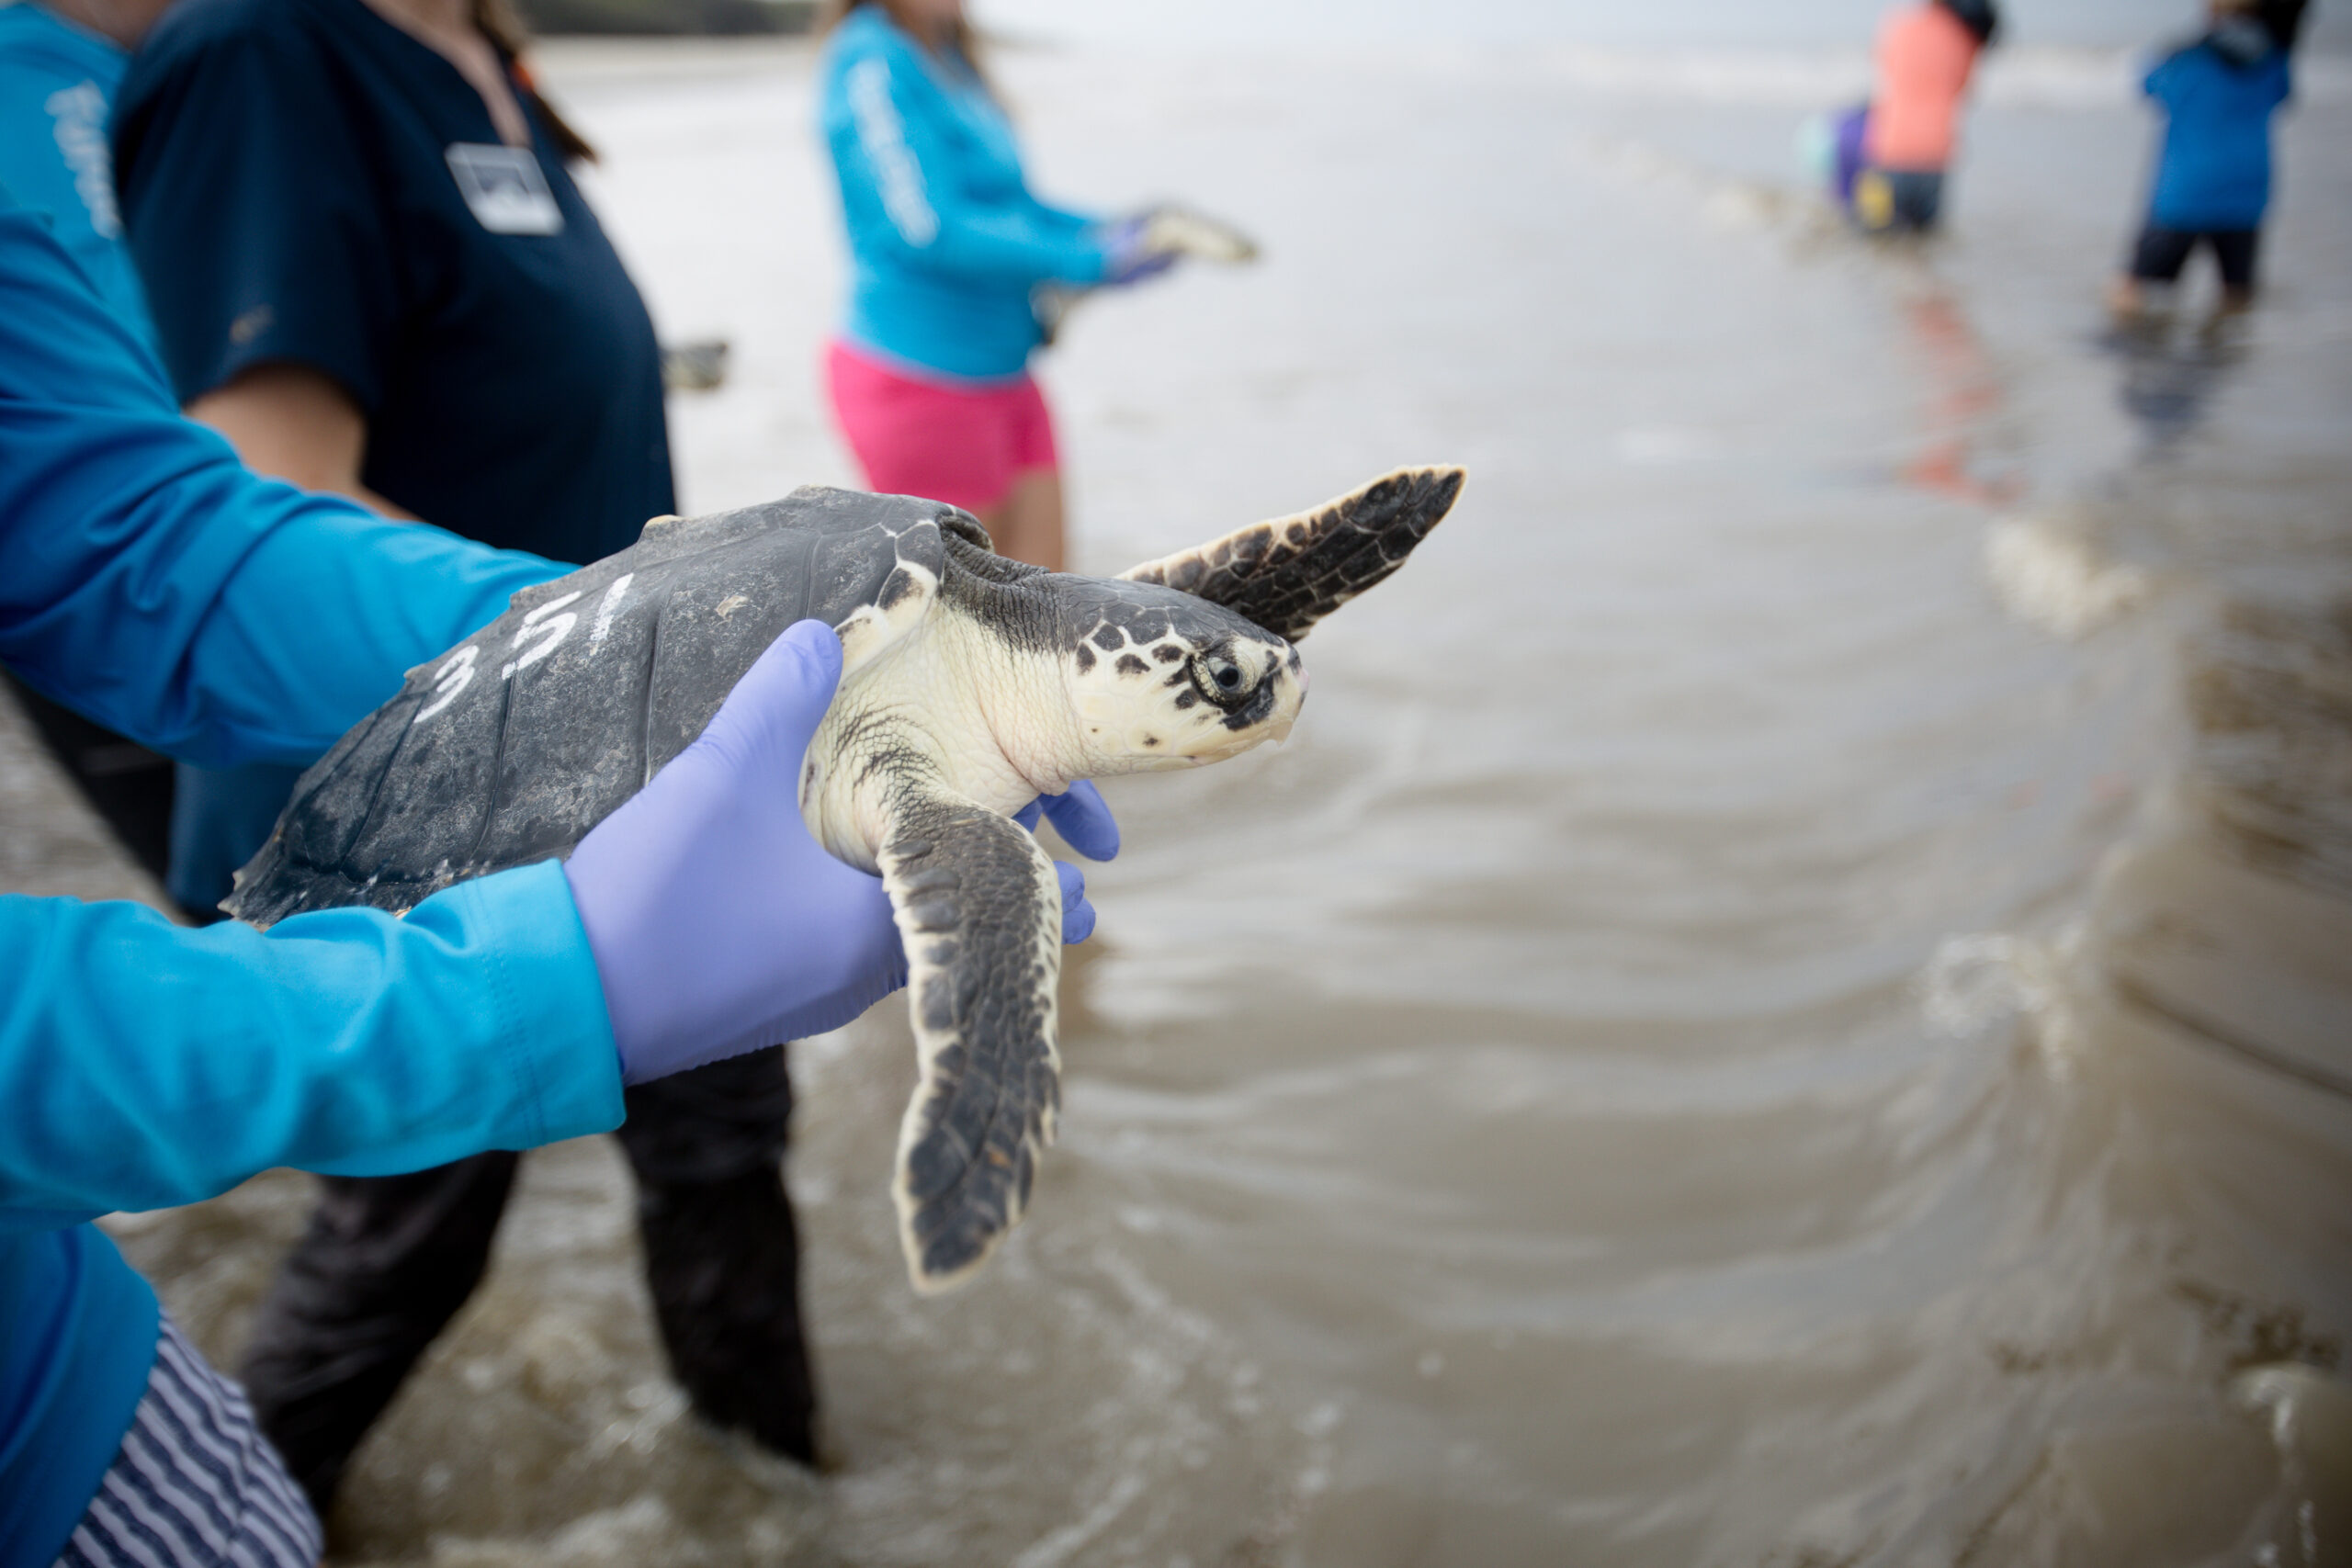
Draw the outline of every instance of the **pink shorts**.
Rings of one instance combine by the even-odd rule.
[[[837,423],[874,491],[943,501],[979,514],[1000,506],[1023,473],[1058,467],[1050,414],[1036,382],[1025,374],[1015,383],[979,389],[962,389],[916,379],[838,340],[828,347],[825,365],[828,388]]]

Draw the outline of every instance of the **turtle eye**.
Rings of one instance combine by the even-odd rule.
[[[1244,695],[1250,682],[1247,674],[1238,662],[1223,653],[1212,652],[1196,659],[1193,667],[1195,683],[1209,701],[1222,705]]]

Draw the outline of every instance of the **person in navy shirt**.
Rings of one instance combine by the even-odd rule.
[[[565,165],[588,148],[534,90],[518,62],[519,32],[480,0],[182,0],[148,38],[123,83],[113,129],[122,213],[175,391],[189,413],[224,433],[253,468],[505,547],[576,562],[632,544],[647,519],[675,510],[657,343],[644,303]],[[638,1176],[650,1289],[672,1365],[703,1415],[802,1461],[813,1460],[813,1388],[798,1315],[797,1246],[779,1169],[791,1100],[781,1046],[631,1091],[622,1141]],[[322,1513],[362,1436],[480,1280],[515,1170],[515,1156],[494,1152],[411,1176],[325,1181],[320,1208],[263,1305],[243,1373],[262,1424]]]
[[[319,1559],[318,1522],[233,1387],[205,1365],[91,1218],[198,1201],[272,1167],[386,1173],[613,1128],[625,1092],[752,1043],[836,1028],[906,981],[904,954],[880,880],[830,857],[773,778],[793,776],[840,678],[839,641],[820,621],[787,629],[737,685],[701,739],[586,836],[571,856],[458,884],[400,918],[359,908],[189,931],[139,905],[0,895],[0,1568],[307,1568]],[[105,306],[39,216],[0,194],[0,666],[162,752],[219,765],[314,756],[400,682],[399,671],[468,636],[560,566],[476,545],[254,476],[218,434],[179,417],[155,359]],[[1072,840],[1113,852],[1117,835],[1098,798],[1076,789],[1041,806]],[[1064,868],[1065,938],[1082,940],[1093,922],[1079,877]],[[551,659],[596,657],[579,640]]]
[[[311,489],[363,490],[390,514],[411,514],[489,544],[578,562],[628,546],[648,518],[675,510],[657,344],[643,301],[565,168],[566,145],[544,105],[512,79],[513,58],[470,28],[475,56],[461,66],[433,39],[358,0],[184,0],[151,35],[123,83],[114,132],[120,204],[175,387],[192,413],[221,427],[250,460],[308,444]],[[330,439],[301,442],[319,424],[334,426]]]
[[[2212,0],[2209,32],[2162,59],[2147,75],[2143,90],[2162,107],[2166,121],[2146,220],[2123,275],[2110,288],[2110,305],[2118,317],[2129,321],[2146,309],[2148,286],[2176,284],[2192,253],[2201,245],[2211,249],[2222,278],[2222,313],[2245,310],[2255,298],[2259,233],[2272,186],[2271,118],[2292,91],[2286,46],[2278,24],[2265,19],[2256,0]],[[2291,18],[2282,36],[2292,39]]]

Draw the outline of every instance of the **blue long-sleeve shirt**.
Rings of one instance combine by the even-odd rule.
[[[616,1126],[623,1115],[617,1062],[595,968],[560,866],[548,863],[468,883],[426,901],[401,920],[354,909],[296,917],[265,933],[232,924],[191,932],[130,905],[0,897],[0,1568],[43,1568],[54,1559],[121,1442],[153,1359],[157,1309],[151,1291],[85,1220],[98,1213],[194,1201],[277,1164],[356,1175],[423,1168],[484,1147],[521,1147]],[[511,593],[560,570],[251,476],[219,437],[179,418],[159,366],[102,305],[40,220],[0,197],[0,660],[31,683],[159,750],[209,763],[310,760],[397,686],[401,673],[496,615]]]
[[[159,354],[161,346],[128,245],[113,182],[107,128],[129,58],[115,43],[49,12],[43,0],[22,0],[0,6],[0,187],[39,217],[114,315]],[[261,846],[293,782],[288,767],[260,763],[244,769],[218,770],[182,765],[175,773],[167,888],[183,908],[211,908],[230,891],[233,872]]]
[[[2167,119],[2151,201],[2150,219],[2162,227],[2187,232],[2233,231],[2258,228],[2267,207],[2272,180],[2271,118],[2290,95],[2291,83],[2286,51],[2271,47],[2253,60],[2233,60],[2211,38],[2169,54],[2144,78],[2143,92],[2162,105]]]
[[[854,343],[922,371],[967,381],[1000,380],[1020,375],[1042,336],[1030,302],[1033,287],[1049,281],[1092,285],[1102,280],[1107,258],[1089,216],[1047,206],[1028,190],[1010,122],[977,75],[921,48],[875,5],[854,8],[828,41],[820,62],[820,123],[839,179],[853,269],[844,334]]]
[[[113,43],[56,17],[31,0],[0,6],[0,185],[18,206],[50,219],[52,234],[109,307],[152,342],[143,293],[122,238],[122,223],[111,176],[107,121],[129,57]]]

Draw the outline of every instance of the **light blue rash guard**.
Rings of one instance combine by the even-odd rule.
[[[922,48],[874,4],[854,9],[828,39],[820,62],[820,126],[838,175],[853,268],[844,337],[885,360],[950,380],[1001,381],[1019,377],[1042,335],[1029,300],[1039,283],[1094,284],[1102,280],[1108,257],[1092,232],[1097,219],[1047,206],[1028,190],[1010,121],[976,73]]]
[[[2287,52],[2274,47],[2252,62],[2233,62],[2209,39],[2178,51],[2161,62],[2143,81],[2143,91],[2161,104],[2167,118],[2149,215],[2161,227],[2186,232],[2236,231],[2260,227],[2271,186],[2271,118],[2292,89]]]
[[[113,180],[107,127],[130,56],[107,39],[83,30],[28,0],[0,6],[0,186],[47,220],[51,235],[72,257],[111,311],[153,348],[161,347],[125,235]],[[167,888],[183,908],[209,908],[229,891],[235,868],[244,863],[265,840],[292,785],[294,769],[266,764],[226,771],[182,765],[175,772]]]
[[[402,920],[359,909],[297,916],[264,933],[235,924],[186,931],[137,906],[0,896],[0,1568],[47,1568],[85,1509],[128,1428],[155,1354],[155,1298],[88,1218],[199,1200],[274,1165],[359,1175],[422,1169],[486,1147],[517,1148],[616,1127],[623,1116],[618,1066],[597,974],[560,866],[549,863],[467,883],[427,900]],[[392,690],[403,667],[431,657],[500,613],[510,594],[560,570],[252,476],[217,435],[179,418],[156,361],[101,303],[38,217],[0,200],[0,660],[31,684],[166,752],[215,764],[311,759]]]
[[[109,308],[153,345],[144,298],[127,248],[112,180],[107,122],[129,57],[110,41],[64,21],[28,0],[0,6],[0,185],[20,207],[47,218],[51,233]]]

